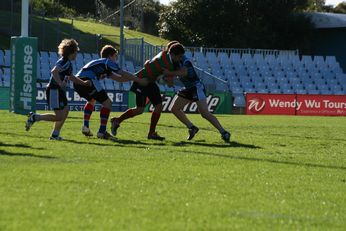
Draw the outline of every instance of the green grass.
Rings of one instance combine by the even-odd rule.
[[[38,46],[39,50],[44,50],[55,51],[61,39],[71,37],[76,39],[79,43],[82,52],[94,52],[98,53],[98,51],[104,44],[111,44],[118,47],[120,43],[120,31],[119,27],[110,26],[92,21],[86,21],[74,19],[75,20],[60,18],[58,22],[56,18],[44,18],[35,16],[32,18],[31,29],[31,36],[38,37]],[[12,18],[10,12],[0,11],[0,28],[10,33],[11,26],[13,24],[14,31],[11,33],[20,34],[20,14],[15,13]],[[158,37],[132,30],[125,29],[124,34],[125,38],[144,38],[145,41],[154,45],[165,45],[169,41]],[[10,40],[10,36],[5,34],[0,34],[0,49],[9,49]],[[100,41],[96,36],[97,34],[105,35]],[[13,21],[11,25],[8,22],[9,18]]]
[[[218,116],[222,124],[233,132],[232,144],[224,144],[215,130],[197,114],[189,117],[202,129],[192,142],[184,141],[188,131],[170,114],[163,114],[159,123],[158,131],[168,139],[164,142],[146,140],[146,135],[151,114],[145,114],[124,122],[119,130],[118,142],[113,142],[83,137],[80,131],[83,115],[79,112],[71,113],[61,135],[67,140],[60,142],[48,140],[52,124],[43,122],[36,123],[28,133],[24,131],[25,117],[0,111],[0,230],[277,230],[345,230],[346,223],[346,119],[339,117]],[[98,125],[98,113],[94,113],[91,126],[95,133]]]

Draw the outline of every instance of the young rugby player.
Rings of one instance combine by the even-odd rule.
[[[130,90],[136,94],[136,107],[129,109],[125,112],[119,117],[111,119],[112,127],[112,134],[116,135],[118,129],[123,121],[138,115],[142,114],[146,105],[146,98],[148,97],[150,101],[154,106],[154,110],[152,113],[150,126],[147,138],[157,140],[164,140],[165,138],[158,135],[156,131],[156,126],[159,120],[162,110],[162,99],[158,85],[156,84],[156,80],[163,74],[163,70],[166,69],[172,71],[174,70],[174,63],[179,63],[181,59],[185,52],[184,48],[181,44],[177,43],[172,45],[169,50],[165,50],[156,55],[153,59],[148,62],[146,62],[144,66],[140,71],[136,73],[137,79],[147,79],[150,81],[148,85],[144,87],[139,85],[138,83],[134,82]]]
[[[229,142],[231,134],[222,127],[218,120],[213,114],[209,112],[207,103],[206,98],[205,88],[203,84],[197,74],[195,70],[192,62],[184,55],[180,64],[180,69],[175,71],[164,70],[164,74],[168,76],[178,76],[178,79],[183,83],[184,87],[177,94],[177,98],[173,105],[172,112],[182,123],[186,125],[188,129],[189,135],[187,139],[190,140],[196,135],[199,130],[187,117],[183,110],[186,104],[193,102],[196,102],[199,111],[203,118],[210,122],[220,133],[221,137],[224,141]],[[179,42],[175,41],[168,44],[168,48],[174,44]]]
[[[51,72],[51,76],[48,86],[47,84],[46,94],[48,103],[51,109],[54,110],[54,114],[39,114],[30,112],[29,117],[26,123],[26,130],[29,131],[31,127],[35,122],[42,121],[54,121],[54,128],[51,135],[50,140],[63,140],[60,136],[60,132],[63,125],[68,115],[69,110],[67,105],[66,90],[67,85],[67,81],[70,80],[77,84],[84,85],[89,85],[90,82],[82,80],[72,75],[72,66],[71,61],[76,59],[77,51],[79,51],[78,43],[73,39],[63,39],[58,47],[58,52],[61,57],[56,63]]]
[[[87,100],[84,109],[84,122],[82,128],[82,133],[86,136],[91,136],[93,135],[89,127],[89,121],[96,102],[97,101],[103,105],[100,111],[100,127],[97,136],[98,138],[114,140],[114,137],[106,131],[107,122],[112,108],[112,103],[106,92],[101,85],[100,80],[106,77],[119,82],[134,81],[135,83],[145,85],[147,80],[138,79],[133,75],[125,71],[121,70],[116,62],[118,53],[116,49],[110,45],[106,45],[101,50],[100,54],[101,58],[90,62],[83,67],[77,74],[78,77],[83,80],[90,80],[92,84],[89,86],[74,84],[74,88],[79,95]]]

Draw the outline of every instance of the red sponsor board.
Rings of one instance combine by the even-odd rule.
[[[298,102],[301,102],[300,106],[297,110],[296,114],[299,115],[305,115],[328,116],[346,116],[346,95],[342,96],[324,95],[297,95]]]
[[[246,113],[249,115],[254,115],[258,114],[267,115],[306,115],[329,116],[346,116],[346,96],[322,95],[296,95],[292,94],[288,95],[284,94],[247,94],[246,97],[247,104]]]
[[[246,94],[246,100],[247,104],[246,113],[249,115],[261,114],[276,115],[295,115],[296,109],[296,95],[280,94]]]

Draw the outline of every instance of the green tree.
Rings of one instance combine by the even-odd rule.
[[[160,35],[168,39],[177,39],[187,45],[198,46],[221,47],[262,48],[289,49],[308,49],[307,41],[311,33],[312,25],[309,20],[299,13],[303,11],[308,5],[308,0],[260,0],[188,0],[178,0],[161,12],[159,23],[160,27]]]
[[[337,13],[346,14],[346,2],[343,2],[339,4],[333,9],[333,12]]]

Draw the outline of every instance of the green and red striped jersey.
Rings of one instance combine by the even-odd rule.
[[[142,79],[143,78],[147,78],[152,82],[156,81],[159,76],[163,74],[163,69],[166,69],[170,71],[174,71],[174,65],[167,51],[163,51],[158,54],[151,60],[140,70],[135,74],[138,78]]]

